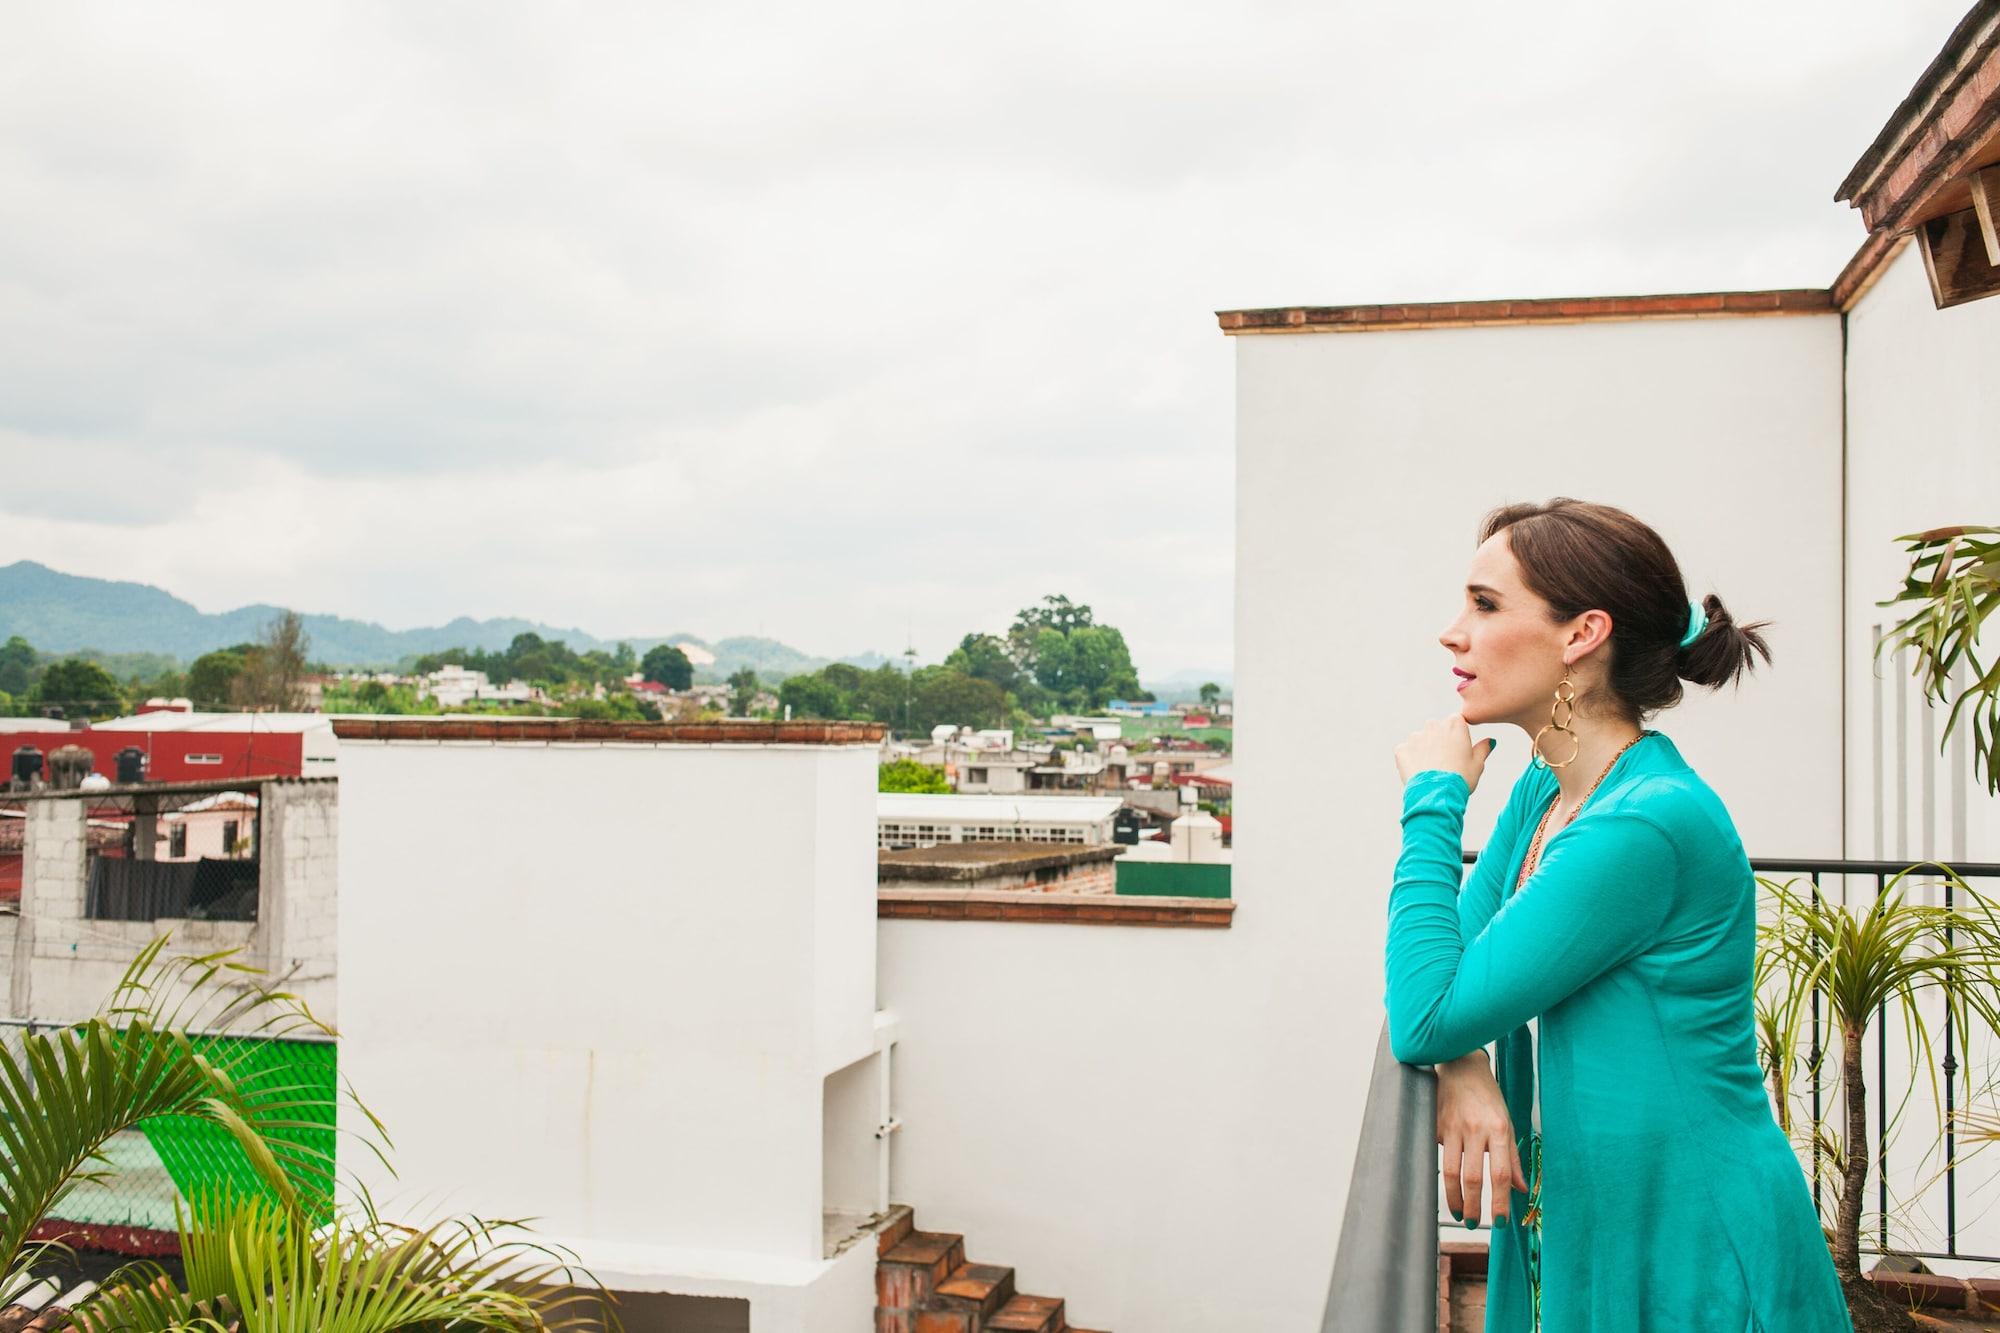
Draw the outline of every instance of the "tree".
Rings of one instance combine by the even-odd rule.
[[[122,693],[115,679],[98,664],[83,658],[67,658],[46,667],[32,693],[33,702],[40,708],[59,708],[63,717],[70,719],[98,719],[118,716],[125,707]]]
[[[237,696],[236,681],[245,668],[245,653],[254,650],[254,645],[241,645],[236,648],[216,650],[199,656],[190,667],[187,677],[188,696],[197,710],[220,710],[232,706]]]
[[[781,683],[777,694],[781,707],[789,709],[791,717],[836,720],[848,718],[855,707],[852,695],[838,686],[821,671],[791,676]]]
[[[16,635],[9,638],[4,645],[0,645],[0,690],[15,696],[25,695],[29,691],[32,681],[32,672],[36,659],[35,651],[25,638]]]
[[[910,678],[912,692],[906,729],[909,735],[928,735],[935,726],[946,723],[980,728],[997,726],[1005,717],[1008,697],[999,686],[988,680],[974,678],[951,666],[928,666],[917,669]]]
[[[1213,682],[1205,682],[1199,688],[1199,700],[1204,705],[1211,706],[1219,701],[1221,691],[1219,685]]]
[[[948,794],[951,789],[942,769],[910,758],[900,758],[878,766],[878,792]]]
[[[1089,627],[1094,623],[1091,609],[1088,605],[1074,604],[1064,595],[1044,595],[1042,606],[1026,608],[1019,612],[1010,630],[1010,638],[1032,642],[1035,635],[1043,630],[1053,630],[1066,636],[1078,629]]]
[[[755,669],[745,667],[730,675],[727,681],[731,691],[731,711],[734,716],[747,717],[760,687]]]
[[[588,720],[623,721],[646,721],[646,715],[633,695],[621,692],[612,694],[602,700],[586,696],[567,701],[560,710],[561,715]]]
[[[268,623],[251,651],[243,655],[243,665],[233,681],[232,696],[240,707],[258,710],[297,711],[304,706],[304,685],[310,641],[299,614],[286,609]]]
[[[1011,655],[1008,643],[991,634],[968,633],[946,658],[944,664],[977,679],[990,681],[1004,691],[1014,691],[1020,683],[1023,675],[1020,667]]]
[[[676,691],[685,691],[692,686],[693,666],[686,653],[678,646],[663,644],[650,649],[641,660],[640,670],[644,678]]]

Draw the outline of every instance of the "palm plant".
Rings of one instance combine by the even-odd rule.
[[[1969,1031],[1975,1018],[2000,1031],[2000,918],[1993,905],[1946,866],[1913,866],[1887,880],[1875,905],[1862,911],[1797,892],[1791,884],[1761,881],[1774,910],[1759,927],[1760,976],[1773,982],[1777,991],[1768,1001],[1770,1038],[1787,1062],[1798,1043],[1798,1028],[1815,994],[1825,1003],[1830,1027],[1838,1036],[1844,1124],[1827,1140],[1843,1144],[1832,1249],[1834,1264],[1853,1304],[1859,1292],[1874,1297],[1860,1270],[1860,1217],[1868,1179],[1867,1090],[1862,1054],[1871,1019],[1890,1008],[1901,1018],[1910,1053],[1920,1059],[1937,1093],[1931,1024],[1919,1002],[1937,1000],[1957,1032]],[[1902,881],[1911,873],[1942,874],[1957,902],[1949,908],[1907,901]]]
[[[1981,664],[1974,650],[1982,622],[2000,603],[2000,530],[1992,527],[1949,526],[1901,536],[1911,560],[1902,591],[1877,606],[1914,601],[1922,605],[1876,644],[1876,654],[1908,645],[1917,649],[1913,669],[1927,698],[1945,702],[1954,668],[1962,656],[1970,667],[1970,682],[1952,705],[1940,742],[1949,737],[1962,707],[1973,702],[1971,718],[1976,771],[1982,773],[1990,794],[2000,795],[2000,657],[1989,667]]]
[[[142,950],[98,1014],[68,1028],[28,1034],[18,1055],[0,1045],[0,1305],[34,1283],[33,1269],[59,1247],[31,1239],[37,1227],[75,1186],[111,1175],[106,1146],[114,1135],[179,1116],[217,1126],[243,1155],[251,1185],[224,1182],[190,1189],[187,1209],[175,1205],[186,1283],[179,1289],[155,1264],[135,1264],[119,1271],[69,1317],[88,1333],[128,1330],[387,1330],[450,1327],[532,1330],[598,1325],[603,1293],[564,1256],[526,1240],[522,1224],[461,1219],[419,1230],[382,1221],[363,1191],[357,1204],[339,1208],[326,1094],[291,1081],[291,1073],[247,1059],[254,1042],[216,1044],[189,1035],[192,1029],[269,1039],[306,1032],[332,1035],[295,996],[262,985],[260,971],[237,962],[232,951],[192,957],[166,957],[164,935]],[[357,1102],[369,1130],[354,1137],[379,1156],[388,1137]]]

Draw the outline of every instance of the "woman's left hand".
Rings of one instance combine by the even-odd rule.
[[[1494,738],[1485,738],[1476,746],[1470,738],[1468,726],[1462,715],[1455,714],[1427,722],[1396,748],[1395,757],[1400,777],[1405,784],[1416,773],[1429,769],[1438,769],[1460,773],[1470,789],[1476,789],[1488,757],[1497,743]]]

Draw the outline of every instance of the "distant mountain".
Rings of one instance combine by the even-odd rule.
[[[185,664],[204,653],[254,639],[283,608],[261,603],[221,613],[205,613],[162,589],[144,584],[71,575],[26,560],[0,567],[0,640],[18,634],[46,653],[93,649],[109,653],[153,652],[167,654]],[[601,639],[576,628],[561,628],[518,618],[477,620],[461,616],[442,626],[393,631],[375,623],[322,614],[304,614],[313,659],[335,666],[394,666],[415,656],[457,647],[494,651],[504,649],[518,633],[528,632],[567,643],[573,650],[612,649],[620,639]],[[624,637],[639,654],[659,643],[693,644],[714,655],[715,664],[697,669],[697,679],[720,681],[746,665],[767,681],[815,669],[837,659],[870,669],[889,659],[873,653],[835,659],[814,657],[772,639],[734,636],[712,644],[686,633],[661,637]]]

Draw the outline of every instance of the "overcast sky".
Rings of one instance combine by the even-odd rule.
[[[1832,191],[1950,32],[1965,1],[1670,4],[895,4],[88,4],[0,3],[0,558],[156,584],[211,612],[258,600],[411,627],[459,616],[524,615],[605,635],[765,633],[817,654],[915,649],[936,661],[968,630],[1003,631],[1015,609],[1059,590],[1124,630],[1144,675],[1232,665],[1232,356],[1212,311],[1279,304],[1826,286],[1864,233]]]

